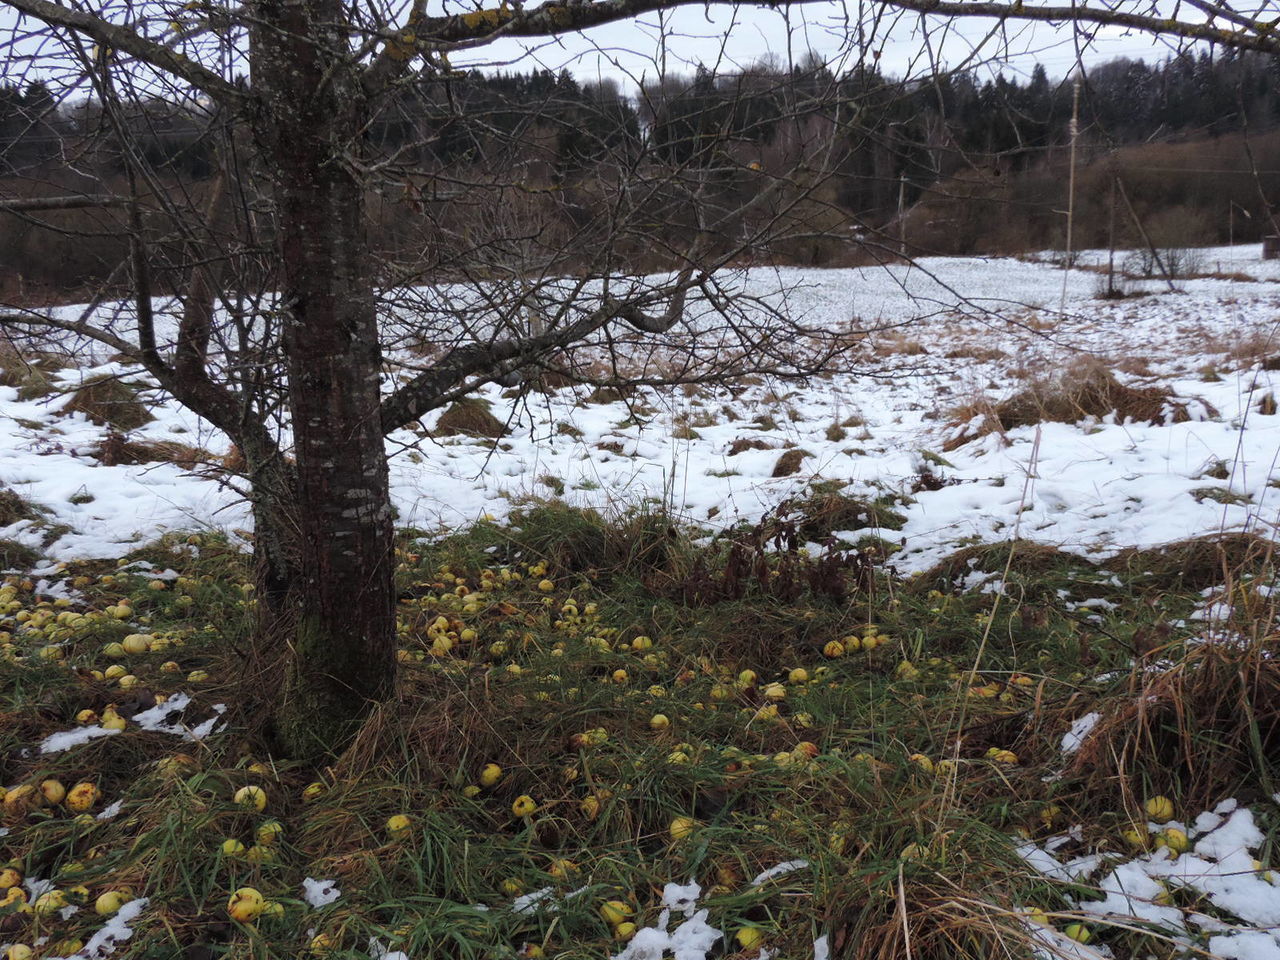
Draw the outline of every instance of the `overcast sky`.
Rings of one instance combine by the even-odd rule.
[[[698,62],[729,68],[746,66],[769,54],[783,63],[799,59],[809,50],[817,51],[837,68],[851,64],[850,34],[856,34],[857,9],[833,2],[796,6],[787,14],[776,9],[738,8],[725,4],[682,8],[660,21],[656,14],[537,44],[502,41],[468,58],[454,56],[454,64],[509,65],[511,69],[567,68],[583,80],[606,75],[626,83],[661,71],[690,72]],[[948,68],[983,64],[980,71],[1029,74],[1036,62],[1043,63],[1051,78],[1067,76],[1081,59],[1087,65],[1121,56],[1158,60],[1174,51],[1170,42],[1117,29],[1100,30],[1092,37],[1048,24],[1009,24],[1003,30],[986,20],[970,19],[948,27],[937,18],[925,19],[911,12],[880,24],[869,47],[879,52],[882,71],[901,77],[927,72],[932,60]]]
[[[838,74],[856,62],[861,15],[863,48],[876,54],[882,71],[896,77],[921,76],[935,68],[975,68],[980,75],[998,71],[1027,76],[1037,62],[1044,64],[1051,78],[1064,78],[1081,62],[1088,65],[1121,56],[1158,60],[1173,52],[1172,42],[1117,29],[1096,30],[1088,37],[1069,26],[1009,23],[1002,27],[990,20],[970,19],[953,22],[890,10],[874,0],[834,0],[794,6],[789,12],[779,8],[743,7],[725,3],[683,8],[662,16],[655,14],[545,41],[502,40],[465,55],[460,52],[451,57],[452,65],[523,71],[567,68],[582,81],[611,77],[632,94],[639,80],[664,73],[691,73],[699,62],[723,72],[751,65],[768,55],[780,66],[801,60],[810,49],[821,55]],[[8,57],[0,54],[7,82],[19,82],[32,65],[40,75],[39,45],[12,34],[16,19],[12,10],[0,2],[0,47],[8,46]],[[181,6],[181,0],[101,0],[85,4],[86,9],[115,9],[107,18],[120,22],[122,9],[156,11],[149,19],[163,29],[169,15],[162,11]],[[477,0],[428,0],[429,13],[456,13],[476,9]],[[390,0],[389,6],[408,6],[408,0]],[[187,49],[188,54],[205,59],[198,50]],[[498,0],[483,0],[490,7]]]

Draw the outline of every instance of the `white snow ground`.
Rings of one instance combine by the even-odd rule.
[[[1094,299],[1098,274],[1080,270],[1066,274],[1066,313],[1058,313],[1064,273],[1050,264],[1003,259],[927,259],[912,267],[824,270],[755,270],[745,276],[747,290],[764,297],[786,288],[787,310],[811,324],[843,329],[851,322],[893,325],[869,337],[843,373],[801,384],[761,383],[742,390],[642,390],[632,402],[652,412],[640,424],[625,403],[585,403],[586,388],[533,396],[519,406],[491,386],[483,394],[512,431],[499,447],[467,438],[426,439],[404,430],[390,437],[393,495],[401,523],[430,530],[455,526],[486,515],[502,519],[524,496],[549,494],[559,484],[568,501],[613,509],[650,499],[712,527],[759,516],[816,479],[844,484],[848,493],[909,493],[926,463],[954,433],[949,411],[979,396],[1000,399],[1017,391],[1031,374],[1051,372],[1081,357],[1100,356],[1126,383],[1160,385],[1211,404],[1219,415],[1181,424],[1055,423],[972,440],[929,468],[947,482],[939,490],[920,490],[904,508],[906,528],[886,535],[906,545],[895,561],[904,572],[923,568],[964,541],[1005,539],[1014,534],[1086,554],[1102,555],[1124,546],[1149,546],[1223,529],[1273,530],[1278,504],[1271,483],[1280,449],[1280,417],[1258,414],[1257,401],[1276,388],[1280,373],[1262,369],[1261,360],[1280,353],[1280,268],[1261,262],[1255,246],[1204,252],[1205,259],[1259,280],[1187,280],[1175,294],[1156,281],[1134,284],[1150,294],[1114,303]],[[48,521],[71,528],[47,548],[53,559],[117,555],[168,530],[207,527],[241,531],[251,526],[246,506],[232,489],[168,463],[107,467],[92,454],[107,430],[63,409],[67,396],[19,402],[15,389],[0,387],[0,482],[50,510]],[[140,439],[175,440],[220,454],[229,447],[224,437],[156,391],[156,421],[133,434]],[[771,472],[785,444],[809,451],[799,475],[774,480]],[[38,545],[46,532],[23,520],[0,530],[0,536]],[[738,438],[762,439],[774,449],[728,454]],[[88,376],[122,367],[106,365],[63,373],[69,388]],[[684,422],[692,426],[691,440],[672,437]],[[843,438],[829,428],[848,421]]]

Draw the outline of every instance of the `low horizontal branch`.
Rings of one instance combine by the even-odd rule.
[[[0,199],[0,211],[17,212],[36,212],[54,210],[63,210],[96,207],[118,207],[129,203],[128,198],[114,195],[72,195],[52,197],[29,197]]]

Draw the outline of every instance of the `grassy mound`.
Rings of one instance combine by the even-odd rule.
[[[815,491],[814,495],[789,505],[790,510],[801,517],[798,528],[801,535],[812,541],[823,541],[835,531],[900,531],[906,523],[906,516],[894,509],[898,502],[892,497],[871,498],[850,496],[837,491]]]
[[[915,578],[911,586],[914,591],[950,591],[963,588],[966,584],[1006,575],[1005,591],[1013,596],[1043,598],[1082,582],[1094,584],[1100,579],[1097,567],[1087,559],[1052,546],[1025,540],[1018,540],[996,544],[978,544],[955,551]]]
[[[799,473],[804,459],[813,455],[806,451],[796,447],[786,451],[778,458],[771,474],[773,478],[781,478]]]
[[[63,366],[62,360],[52,356],[20,354],[7,345],[0,345],[0,386],[15,387],[18,392],[18,399],[25,401],[47,396],[55,390],[52,374]]]
[[[172,463],[187,471],[199,466],[216,464],[221,465],[221,461],[208,451],[173,441],[148,441],[134,440],[120,434],[111,433],[94,449],[94,454],[105,466],[132,465],[161,462]]]
[[[6,487],[0,487],[0,527],[5,527],[22,520],[36,520],[41,518],[44,513],[42,509],[10,488]]]
[[[1183,657],[1162,667],[1134,672],[1131,693],[1107,705],[1103,720],[1075,758],[1075,771],[1104,791],[1123,790],[1126,803],[1138,817],[1141,803],[1133,787],[1144,782],[1147,792],[1179,797],[1187,806],[1204,809],[1226,796],[1252,796],[1273,778],[1280,745],[1280,639],[1270,633],[1253,642],[1245,637],[1224,637],[1194,646]]]

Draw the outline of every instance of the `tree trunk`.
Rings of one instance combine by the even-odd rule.
[[[259,7],[264,27],[257,32],[252,53],[255,83],[265,102],[266,157],[273,161],[285,311],[284,343],[296,461],[298,582],[291,585],[292,656],[275,721],[282,745],[293,757],[319,758],[340,748],[371,704],[391,694],[395,672],[395,595],[393,585],[393,536],[387,467],[379,414],[381,357],[365,231],[361,185],[347,161],[347,153],[359,158],[366,104],[357,78],[342,58],[349,40],[337,28],[344,20],[343,7],[334,0],[266,0]]]

